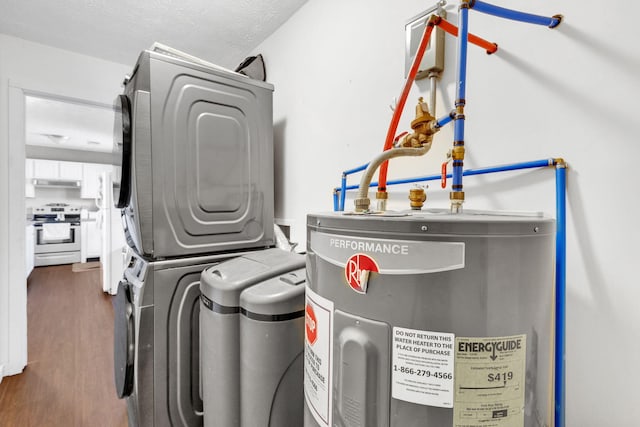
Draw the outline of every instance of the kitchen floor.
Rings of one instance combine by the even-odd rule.
[[[110,296],[102,292],[100,270],[94,269],[74,273],[70,265],[35,268],[28,281],[28,365],[22,374],[4,378],[0,384],[0,426],[106,426],[127,426],[126,402],[116,397],[113,376],[113,312]]]

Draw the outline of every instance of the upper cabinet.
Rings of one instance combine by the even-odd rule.
[[[54,181],[80,181],[80,198],[89,199],[94,199],[98,196],[100,185],[99,177],[104,172],[113,172],[113,166],[105,164],[87,163],[34,159],[26,159],[25,166],[25,197],[35,197],[35,191],[34,180],[49,180],[54,182],[45,184],[48,186],[55,187]]]
[[[82,180],[82,163],[39,159],[27,159],[26,168],[26,172],[27,178],[49,180]]]
[[[38,179],[59,179],[59,161],[47,160],[35,159],[32,160],[33,164],[33,178]]]
[[[59,161],[59,178],[66,180],[83,180],[83,163]]]

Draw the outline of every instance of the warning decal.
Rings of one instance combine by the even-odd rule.
[[[392,398],[423,405],[449,408],[453,407],[454,371],[454,334],[393,327],[392,374]]]
[[[304,391],[307,404],[317,423],[323,427],[331,426],[332,404],[332,359],[333,351],[332,347],[333,327],[333,302],[322,297],[314,292],[307,285],[306,290],[305,324],[304,383]]]
[[[522,427],[524,423],[524,403],[526,356],[526,335],[515,335],[517,336],[476,338],[456,337],[455,342],[455,380],[454,427]]]

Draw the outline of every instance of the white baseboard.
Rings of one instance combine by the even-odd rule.
[[[18,366],[10,364],[3,364],[5,365],[0,365],[0,381],[1,383],[3,377],[21,374],[26,366]]]

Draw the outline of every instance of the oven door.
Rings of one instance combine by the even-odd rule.
[[[80,229],[80,224],[71,224],[68,237],[64,237],[59,239],[45,239],[42,225],[35,225],[35,231],[34,235],[35,245],[34,252],[37,254],[46,254],[66,252],[78,252],[81,250]]]
[[[120,95],[115,99],[114,106],[115,110],[114,131],[114,163],[116,172],[119,176],[114,177],[114,182],[120,182],[120,186],[114,186],[114,201],[115,207],[121,209],[128,206],[130,198],[131,178],[132,126],[131,103],[127,95]]]

